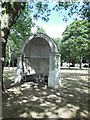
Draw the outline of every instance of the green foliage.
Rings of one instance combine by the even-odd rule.
[[[33,18],[37,20],[39,18],[40,18],[45,21],[47,22],[49,19],[49,18],[51,11],[49,4],[49,2],[47,1],[41,2],[43,1],[33,2],[31,1],[28,6],[29,10],[33,12],[34,12]]]
[[[40,27],[37,28],[37,33],[45,33],[47,32],[43,29],[45,28]]]
[[[75,21],[70,25],[67,27],[63,34],[63,37],[61,45],[61,50],[62,58],[64,61],[71,62],[75,62],[73,63],[78,62],[82,61],[80,60],[82,59],[86,60],[87,62],[90,51],[89,48],[90,40],[89,42],[90,36],[88,26],[90,26],[90,23],[86,21],[83,20],[79,21],[81,20],[77,20]]]
[[[86,20],[86,18],[89,22],[90,20],[90,2],[85,2],[83,1],[82,5],[80,2],[74,1],[73,0],[69,2],[64,1],[64,2],[57,1],[54,5],[52,2],[52,6],[51,8],[51,3],[50,1],[46,1],[42,2],[41,1],[37,2],[30,2],[29,5],[28,4],[30,10],[34,11],[34,19],[38,20],[36,19],[40,18],[45,21],[47,22],[49,19],[49,17],[51,13],[53,10],[58,12],[60,16],[61,15],[63,16],[63,20],[67,21],[69,18],[69,17],[73,17],[71,16],[78,14],[76,15]],[[65,12],[62,11],[64,10]]]
[[[53,39],[57,46],[60,54],[61,54],[61,39],[59,38],[53,38]]]
[[[7,60],[9,55],[8,54],[8,49],[10,45],[11,51],[11,58],[13,59],[17,57],[20,52],[21,47],[25,39],[32,34],[31,31],[31,29],[34,25],[34,23],[33,23],[29,12],[26,8],[22,14],[21,14],[16,23],[12,26],[10,31],[11,31],[8,37],[8,40],[6,50],[6,52]]]
[[[1,8],[2,15],[1,22],[1,27],[2,29],[7,28],[13,27],[12,26],[16,21],[19,17],[21,13],[25,8],[26,3],[24,2],[14,2],[14,0],[11,1],[13,2],[8,2],[2,1]]]

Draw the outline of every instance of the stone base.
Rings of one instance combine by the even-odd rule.
[[[48,87],[56,88],[60,88],[61,84],[60,73],[61,72],[57,70],[55,71],[50,71],[49,74],[48,83]]]

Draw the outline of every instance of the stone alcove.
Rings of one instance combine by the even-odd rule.
[[[51,87],[55,88],[60,86],[61,82],[60,75],[60,55],[58,51],[57,45],[55,43],[50,37],[45,34],[41,33],[39,33],[32,35],[32,36],[25,40],[25,42],[22,47],[21,52],[21,54],[18,60],[18,63],[15,75],[15,83],[21,81],[23,75],[25,74],[29,75],[36,74],[42,74],[46,76],[48,76],[48,86]]]

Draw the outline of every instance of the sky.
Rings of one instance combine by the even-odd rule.
[[[67,22],[63,21],[63,16],[59,13],[55,11],[52,11],[48,22],[43,21],[40,17],[38,20],[34,20],[34,21],[36,25],[36,26],[41,27],[45,30],[46,34],[53,38],[58,38],[58,37],[62,38],[62,34],[66,28],[66,26],[67,26],[73,22],[75,20],[73,18],[69,18],[69,20]],[[37,28],[38,27],[34,28],[36,27],[32,28],[32,32],[35,33]],[[56,3],[53,3],[53,5],[52,3],[50,7],[54,7],[52,6]],[[65,11],[61,11],[64,12],[66,15],[67,13]]]

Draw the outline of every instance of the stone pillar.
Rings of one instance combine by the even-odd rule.
[[[49,59],[49,71],[53,71],[55,68],[55,55],[52,53],[51,52]]]
[[[49,69],[50,67],[49,74],[48,83],[48,87],[57,88],[59,88],[61,84],[60,80],[61,82],[60,75],[60,56],[52,53],[50,56],[50,64]]]
[[[14,83],[20,83],[22,76],[23,71],[22,68],[22,56],[20,56],[20,59],[19,57],[17,67],[14,78]]]

